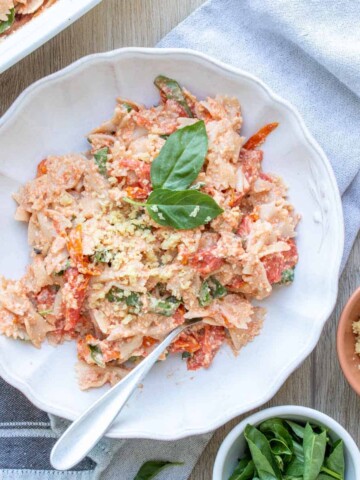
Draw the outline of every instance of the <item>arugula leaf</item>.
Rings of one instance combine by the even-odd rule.
[[[338,440],[334,445],[331,453],[325,461],[325,467],[326,467],[339,475],[342,480],[345,475],[345,468],[344,449],[342,440]]]
[[[192,125],[179,129],[169,136],[156,159],[151,163],[151,182],[154,190],[160,188],[174,190],[183,190],[190,186],[197,177],[203,165],[208,147],[208,140],[204,122],[200,121]]]
[[[0,34],[4,32],[9,28],[11,27],[15,20],[15,9],[13,8],[11,8],[8,15],[7,16],[7,20],[3,21],[0,21]]]
[[[101,350],[99,346],[95,345],[88,344],[89,349],[90,351],[90,355],[91,357],[97,365],[104,368],[105,367],[105,363],[103,359],[103,355]]]
[[[195,190],[173,191],[165,189],[159,189],[152,192],[148,198],[146,205],[147,210],[152,219],[161,225],[171,227],[182,230],[192,229],[209,222],[223,212],[223,211],[211,196],[202,193]]]
[[[107,176],[107,170],[106,166],[107,160],[107,156],[109,151],[108,147],[104,147],[104,148],[98,150],[94,155],[94,160],[96,164],[98,167],[99,173],[105,176]]]
[[[269,443],[265,435],[256,428],[248,424],[245,429],[244,435],[249,447],[253,461],[254,461],[255,468],[261,480],[266,480],[281,479],[281,476],[279,468],[273,457]]]
[[[156,477],[156,475],[166,468],[170,466],[182,465],[182,463],[178,462],[162,461],[156,460],[152,460],[144,463],[139,470],[134,479],[135,480],[150,480]]]
[[[162,75],[160,75],[155,78],[154,83],[164,97],[170,100],[175,100],[184,110],[189,117],[193,117],[192,112],[187,103],[183,92],[180,86],[176,80],[167,77]]]
[[[305,427],[304,436],[303,446],[304,454],[304,480],[316,480],[319,474],[324,461],[326,446],[326,440],[327,434],[325,430],[320,434],[315,434],[312,428],[308,422]]]
[[[255,473],[255,471],[254,462],[250,459],[252,458],[245,458],[241,460],[240,460],[237,466],[232,474],[228,480],[252,480]]]

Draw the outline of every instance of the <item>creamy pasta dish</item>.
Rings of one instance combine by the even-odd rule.
[[[42,12],[46,8],[53,4],[57,0],[0,0],[0,37],[9,34]]]
[[[160,105],[148,107],[130,100],[118,98],[113,116],[88,135],[90,148],[87,153],[48,157],[40,161],[35,179],[26,183],[14,196],[17,203],[16,220],[28,223],[28,239],[31,250],[31,262],[23,278],[15,281],[0,277],[0,332],[6,336],[31,342],[38,348],[45,341],[57,344],[67,341],[76,341],[79,361],[77,368],[80,387],[85,389],[119,381],[159,343],[172,329],[192,319],[202,318],[205,323],[190,328],[180,335],[163,355],[162,361],[170,354],[181,354],[190,371],[209,366],[222,345],[226,342],[236,353],[261,332],[265,311],[251,302],[269,297],[275,287],[292,283],[298,257],[295,239],[298,216],[287,199],[287,189],[280,177],[262,170],[263,151],[259,148],[278,123],[267,124],[247,140],[241,135],[242,115],[238,99],[222,95],[200,100],[173,80],[161,75],[154,80],[160,92]]]

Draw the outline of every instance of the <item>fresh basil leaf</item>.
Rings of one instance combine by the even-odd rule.
[[[338,440],[333,446],[332,451],[325,461],[325,467],[331,470],[340,475],[340,478],[343,479],[345,475],[345,469],[344,448],[342,440]]]
[[[204,122],[200,121],[192,125],[179,129],[168,137],[159,154],[151,164],[151,182],[154,190],[158,189],[183,190],[189,187],[197,177],[203,165],[208,148],[208,139]]]
[[[170,100],[175,100],[183,108],[185,112],[189,117],[193,117],[192,112],[187,103],[183,92],[180,86],[176,80],[167,77],[162,75],[160,75],[155,78],[154,83],[164,97]]]
[[[162,461],[156,460],[152,460],[146,462],[142,465],[134,479],[135,480],[150,480],[156,477],[156,475],[166,468],[171,466],[182,465],[182,463],[178,462]]]
[[[296,435],[300,438],[303,439],[304,437],[304,432],[305,428],[295,422],[289,421],[291,420],[286,420],[286,422],[295,434]]]
[[[105,367],[105,363],[103,359],[103,355],[101,350],[99,346],[89,344],[88,346],[90,351],[90,355],[91,357],[97,365],[104,368]]]
[[[272,454],[270,446],[268,441],[264,434],[259,430],[251,425],[247,425],[245,429],[244,435],[249,447],[253,461],[254,461],[255,468],[261,480],[266,480],[281,479],[281,474],[277,464]]]
[[[107,170],[106,166],[107,160],[107,156],[109,151],[110,150],[106,147],[103,148],[98,150],[94,155],[94,160],[95,162],[98,167],[99,173],[105,176],[107,175]]]
[[[315,434],[309,423],[307,423],[305,428],[304,435],[303,447],[304,453],[304,480],[316,480],[319,474],[324,461],[325,456],[326,444],[326,438],[327,434],[324,430],[322,434]]]
[[[175,191],[159,189],[152,192],[148,198],[146,205],[147,210],[152,219],[160,225],[167,226],[182,230],[192,229],[209,222],[223,212],[223,211],[211,196],[195,191],[186,190],[182,191]]]
[[[254,463],[250,458],[247,458],[240,460],[237,466],[232,474],[229,478],[229,480],[252,480],[255,473]]]
[[[0,34],[1,34],[11,27],[15,20],[15,9],[13,8],[11,8],[8,15],[7,16],[7,20],[3,21],[0,21]]]

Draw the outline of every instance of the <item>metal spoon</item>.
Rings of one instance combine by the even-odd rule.
[[[75,421],[70,426],[57,441],[52,450],[50,457],[50,461],[53,467],[58,470],[66,470],[71,468],[82,460],[87,454],[98,442],[103,436],[122,409],[127,401],[134,391],[137,386],[144,378],[162,353],[181,332],[190,327],[201,323],[202,319],[183,325],[176,328],[142,361],[122,380],[114,386],[99,399]]]

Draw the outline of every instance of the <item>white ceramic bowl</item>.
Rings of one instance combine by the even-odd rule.
[[[307,422],[323,426],[329,429],[330,436],[335,441],[341,438],[344,443],[346,470],[345,480],[360,480],[360,452],[354,441],[347,431],[338,423],[330,417],[316,410],[300,406],[280,406],[263,410],[248,417],[236,426],[227,436],[221,445],[215,460],[213,472],[213,480],[228,480],[237,465],[238,461],[244,453],[246,442],[244,436],[244,430],[247,424],[256,426],[267,419],[277,417],[296,421]]]
[[[0,74],[8,68],[32,52],[74,22],[102,0],[57,0],[57,2],[10,35],[0,40]]]
[[[223,347],[208,370],[189,372],[179,357],[173,355],[153,368],[142,387],[130,400],[127,407],[112,426],[108,436],[174,439],[213,430],[232,418],[264,403],[274,395],[286,379],[314,348],[336,301],[339,268],[343,249],[343,224],[340,198],[332,170],[324,154],[309,133],[297,112],[256,78],[201,54],[188,50],[131,48],[87,57],[59,72],[37,82],[22,94],[0,121],[0,141],[2,157],[0,168],[0,215],[1,221],[0,252],[0,273],[16,279],[23,274],[28,258],[26,226],[12,220],[16,206],[10,196],[21,184],[34,177],[37,163],[47,155],[88,150],[86,135],[91,129],[112,116],[116,96],[127,97],[150,105],[159,101],[158,92],[152,81],[159,73],[173,77],[200,97],[222,93],[238,96],[242,104],[244,120],[244,133],[247,137],[269,122],[278,121],[280,125],[264,144],[264,169],[281,174],[290,188],[290,199],[303,218],[299,226],[298,245],[300,257],[293,286],[278,289],[262,304],[269,310],[261,334],[235,358],[228,347]],[[75,377],[76,345],[70,342],[57,348],[45,345],[38,351],[30,345],[0,336],[0,374],[10,383],[18,387],[38,408],[73,420],[101,395],[105,388],[81,393]]]

